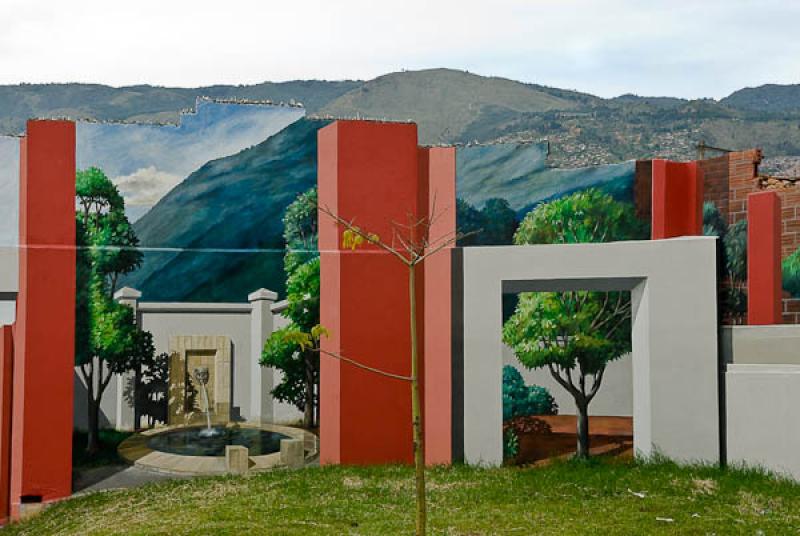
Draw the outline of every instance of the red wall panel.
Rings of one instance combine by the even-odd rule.
[[[452,268],[451,246],[424,260],[425,285],[424,294],[425,328],[424,332],[425,378],[424,390],[425,398],[425,450],[427,464],[447,464],[452,462]],[[420,151],[425,153],[428,199],[428,217],[433,219],[430,231],[431,240],[452,236],[456,229],[456,148],[427,148]]]
[[[0,331],[0,523],[5,523],[10,516],[10,479],[11,457],[11,420],[13,369],[13,330],[11,326],[1,326]]]
[[[320,130],[318,139],[319,163],[319,205],[391,243],[396,224],[406,225],[427,216],[435,189],[437,193],[437,206],[448,211],[434,227],[433,238],[455,230],[455,161],[453,149],[418,149],[415,124],[354,121],[339,121]],[[341,229],[326,213],[319,213],[319,244],[321,255],[321,321],[332,334],[323,341],[323,348],[391,374],[410,375],[410,311],[407,267],[389,253],[368,244],[352,251],[341,249]],[[412,461],[412,440],[410,383],[368,371],[322,354],[321,359],[321,463],[369,464]],[[427,264],[417,270],[417,292],[423,410],[423,425],[428,436],[429,464],[450,462],[450,395],[449,308],[434,312],[434,305],[450,304],[449,252],[443,251],[437,257],[438,264]]]
[[[73,422],[73,393],[75,282],[75,125],[68,121],[29,121],[21,147],[20,216],[20,277],[15,332],[14,383],[12,418],[11,516],[18,514],[21,502],[45,502],[69,496],[71,492],[71,445]]]
[[[674,162],[663,160],[652,160],[652,225],[651,234],[653,239],[662,239],[683,236],[702,235],[703,176],[696,162]]]
[[[782,323],[782,283],[781,260],[781,200],[775,192],[767,191],[748,195],[747,199],[748,207],[747,213],[748,229],[748,279],[747,283],[748,297],[748,325],[769,325]]]

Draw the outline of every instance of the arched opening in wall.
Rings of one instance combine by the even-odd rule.
[[[553,459],[573,457],[579,452],[594,456],[631,458],[633,454],[633,404],[631,334],[631,294],[630,290],[598,291],[583,289],[560,292],[520,292],[518,282],[503,282],[502,357],[503,463],[520,464],[541,464]]]

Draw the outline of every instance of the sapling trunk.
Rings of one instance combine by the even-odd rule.
[[[419,375],[417,325],[416,280],[415,265],[410,263],[409,268],[410,327],[411,339],[411,383],[412,405],[413,450],[415,470],[416,504],[416,536],[423,536],[426,532],[426,506],[424,449],[418,373]]]
[[[306,351],[305,360],[305,390],[304,427],[307,429],[313,428],[314,424],[314,389],[313,366],[310,362],[311,358]]]

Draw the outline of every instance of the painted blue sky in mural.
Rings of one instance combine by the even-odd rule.
[[[278,132],[304,115],[304,109],[285,106],[217,102],[199,99],[195,112],[182,115],[179,125],[153,125],[82,122],[77,123],[76,159],[78,168],[99,167],[111,178],[121,191],[131,220],[136,221],[166,194],[190,174],[210,161],[231,155],[259,143]]]

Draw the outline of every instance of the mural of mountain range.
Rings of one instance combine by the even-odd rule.
[[[189,176],[165,196],[133,226],[145,253],[142,267],[125,278],[121,284],[139,289],[146,301],[218,301],[243,302],[250,292],[264,286],[284,295],[282,216],[289,203],[316,183],[317,131],[328,121],[300,119],[262,143],[233,155],[208,162]]]
[[[76,123],[76,157],[78,170],[96,166],[103,170],[124,196],[129,220],[136,221],[163,196],[192,172],[208,161],[230,155],[265,140],[306,114],[303,108],[288,106],[263,106],[213,101],[198,99],[194,112],[181,114],[178,125],[156,125],[81,121]]]
[[[800,155],[800,85],[770,85],[742,89],[721,100],[708,99],[688,100],[679,98],[626,95],[608,99],[582,93],[447,69],[395,72],[367,81],[298,81],[250,85],[170,88],[143,85],[117,88],[88,84],[29,84],[0,86],[0,133],[20,133],[28,117],[63,117],[126,120],[177,120],[177,110],[193,106],[196,96],[303,101],[309,114],[356,117],[411,119],[419,123],[422,143],[549,139],[551,146],[551,164],[576,167],[655,157],[686,159],[696,157],[696,144],[702,139],[708,144],[729,149],[763,147],[766,156]]]
[[[145,253],[143,266],[125,278],[123,284],[141,290],[146,301],[213,301],[242,302],[252,290],[262,287],[284,294],[282,218],[286,208],[296,196],[316,184],[316,148],[317,130],[330,122],[325,120],[300,119],[264,142],[233,155],[209,162],[180,183],[134,225]],[[492,197],[506,198],[521,215],[540,202],[591,186],[603,188],[622,198],[629,198],[634,174],[633,162],[592,168],[560,170],[545,167],[547,144],[498,144],[494,145],[459,147],[457,151],[457,195],[479,207]]]
[[[601,189],[624,201],[632,201],[635,161],[592,167],[559,169],[546,166],[547,144],[514,144],[513,143],[459,147],[457,151],[457,190],[458,196],[476,207],[481,207],[489,198],[505,198],[521,218],[539,203],[568,194],[575,191],[593,187]]]

